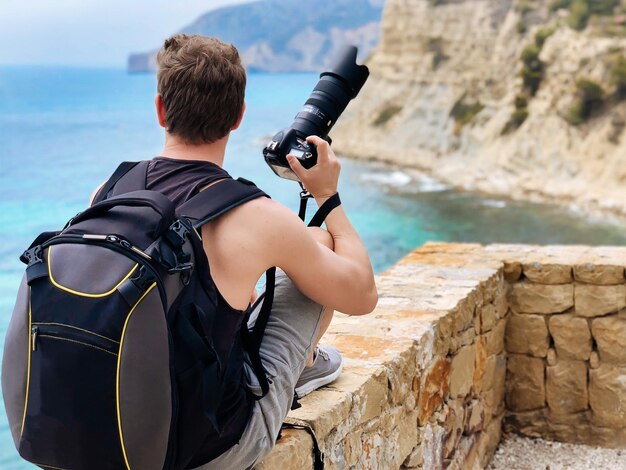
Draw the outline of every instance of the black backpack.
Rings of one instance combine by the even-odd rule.
[[[261,313],[252,332],[243,327],[241,336],[236,335],[229,361],[224,362],[215,346],[216,291],[198,232],[203,225],[239,205],[267,195],[248,180],[226,178],[193,197],[176,209],[170,200],[158,192],[139,189],[105,199],[107,194],[122,178],[126,187],[141,186],[142,178],[129,178],[130,173],[144,174],[148,162],[124,163],[119,167],[100,192],[93,205],[70,220],[62,231],[41,233],[20,259],[28,265],[6,336],[2,369],[2,389],[12,437],[21,456],[40,467],[67,469],[127,469],[138,470],[181,469],[202,464],[232,446],[236,442],[219,442],[201,456],[197,451],[207,445],[207,422],[215,434],[223,433],[217,418],[222,395],[240,378],[229,376],[231,363],[240,361],[244,346],[248,351],[264,393],[269,387],[257,352],[273,299],[274,269],[267,272],[267,288]]]

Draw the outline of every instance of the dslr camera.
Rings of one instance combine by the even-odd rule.
[[[350,101],[356,97],[369,76],[369,69],[364,65],[356,65],[357,51],[356,46],[345,46],[327,71],[321,73],[320,79],[303,107],[296,116],[291,126],[277,133],[263,151],[264,159],[276,175],[282,178],[299,181],[298,177],[291,169],[286,157],[289,154],[294,155],[306,169],[311,168],[317,163],[317,154],[315,146],[308,143],[305,138],[312,135],[318,136],[331,143],[331,139],[328,134]]]

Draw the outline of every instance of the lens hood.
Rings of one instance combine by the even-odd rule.
[[[351,90],[352,94],[351,98],[353,99],[357,96],[369,75],[369,70],[367,66],[356,64],[358,48],[351,45],[347,45],[342,47],[331,64],[328,71],[323,72],[319,77],[330,76],[335,77],[345,82]]]

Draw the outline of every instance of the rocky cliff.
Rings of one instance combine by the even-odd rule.
[[[626,120],[626,45],[623,9],[618,0],[388,0],[383,16],[381,41],[368,62],[372,74],[357,100],[349,106],[333,135],[337,151],[358,158],[382,160],[420,168],[455,186],[519,199],[556,200],[572,205],[626,215],[626,139],[622,136]]]
[[[320,71],[338,48],[347,43],[359,46],[361,58],[366,58],[378,41],[383,0],[263,0],[257,2],[222,8],[207,13],[180,31],[185,33],[215,36],[238,47],[248,69],[266,72],[297,72]],[[156,50],[146,53],[132,54],[128,61],[128,68],[130,72],[156,71]]]

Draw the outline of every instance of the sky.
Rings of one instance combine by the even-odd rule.
[[[182,28],[207,11],[227,5],[250,2],[250,0],[34,0],[0,0],[0,65],[56,65],[114,67],[125,68],[128,53],[145,51],[158,48],[166,37]]]

